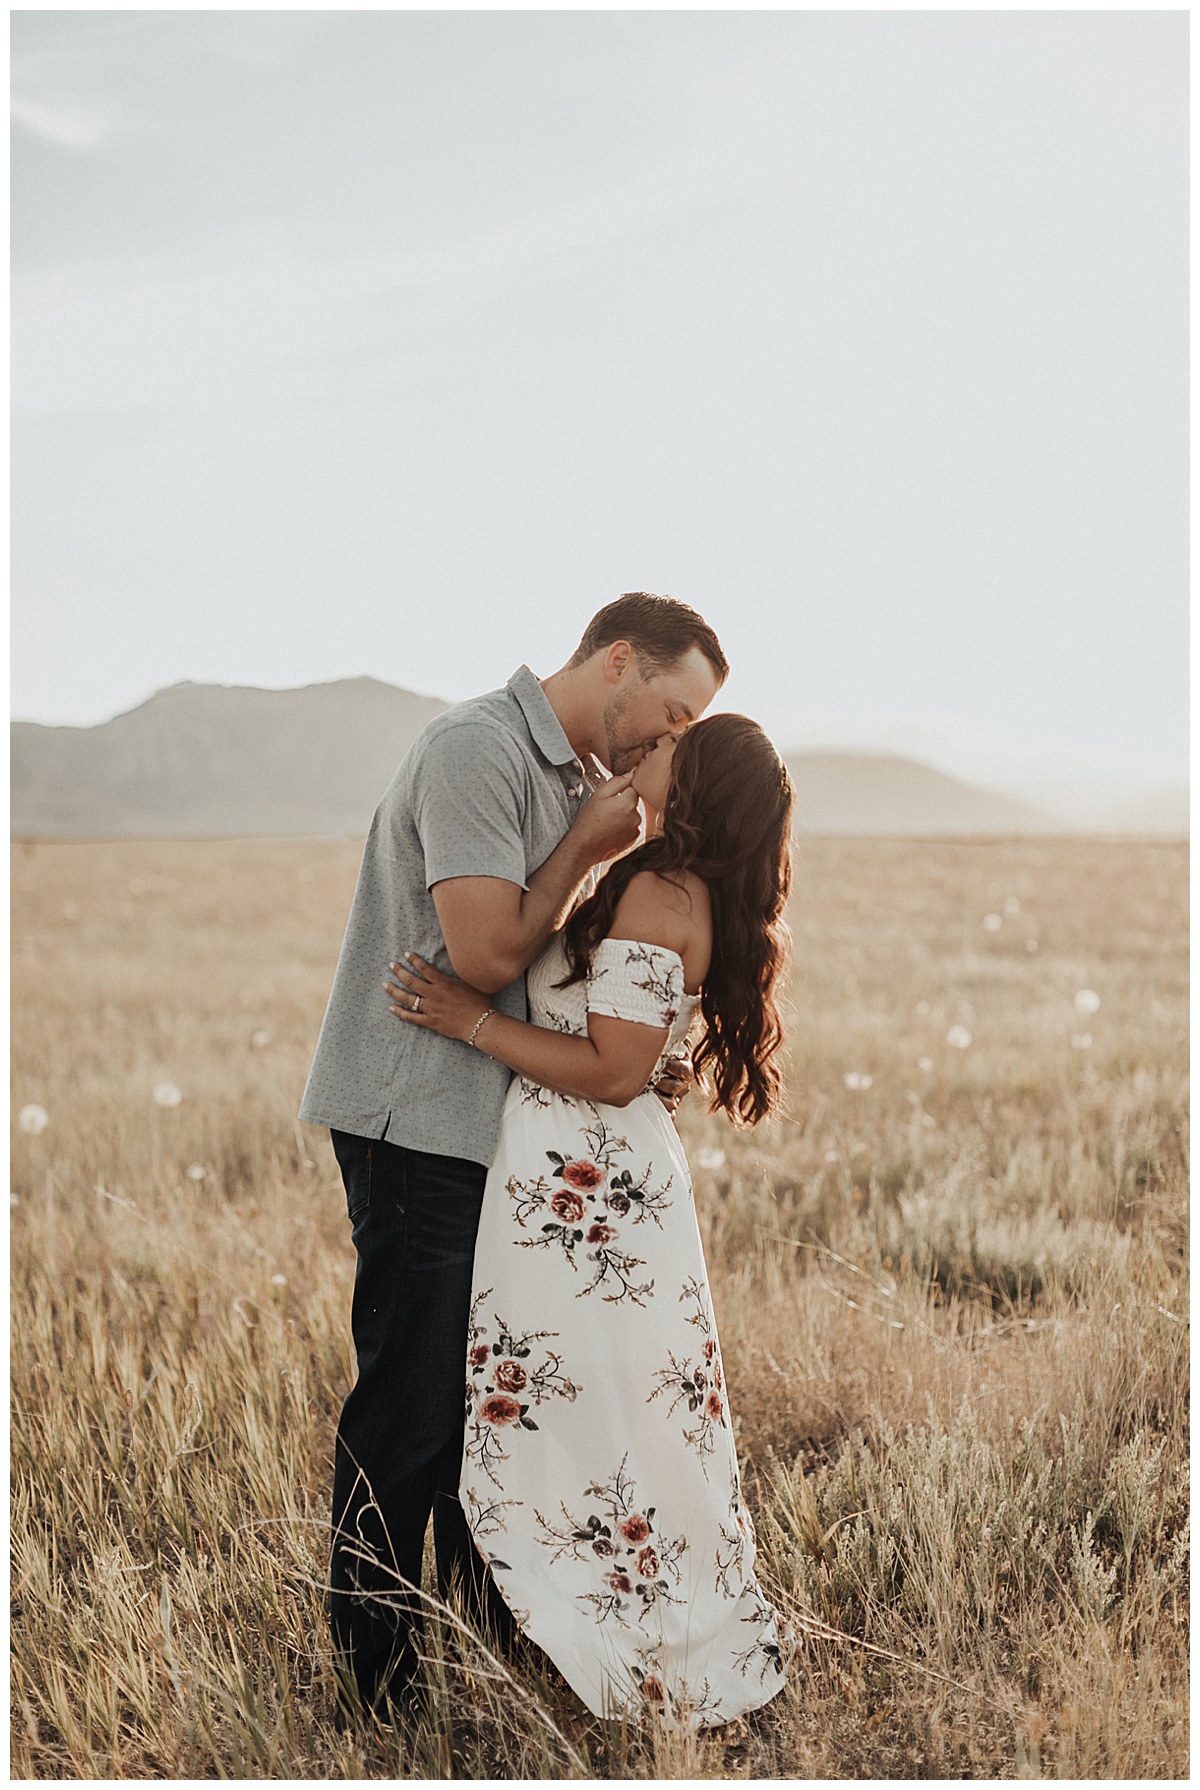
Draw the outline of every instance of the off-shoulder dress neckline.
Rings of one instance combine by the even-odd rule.
[[[640,939],[620,938],[610,935],[599,941],[596,949],[605,944],[618,944],[639,945],[647,949],[656,951],[673,958],[679,963],[681,972],[686,971],[681,954],[671,948]],[[690,991],[684,985],[683,994],[690,1000],[699,1000],[700,990]]]

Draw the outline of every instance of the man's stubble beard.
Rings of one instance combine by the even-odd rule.
[[[608,759],[608,768],[614,776],[623,774],[641,760],[648,743],[643,737],[629,739],[622,724],[633,701],[633,692],[621,693],[614,694],[605,707],[602,718]]]

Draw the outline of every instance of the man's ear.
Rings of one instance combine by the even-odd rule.
[[[632,667],[636,675],[637,663],[635,650],[628,641],[619,640],[611,643],[604,653],[603,670],[606,681],[614,685],[620,682],[628,670]]]

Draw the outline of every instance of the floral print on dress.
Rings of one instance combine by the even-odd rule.
[[[543,1087],[522,1077],[516,1076],[513,1085],[518,1087],[522,1103],[535,1105],[544,1108],[552,1106],[555,1100],[566,1098],[555,1091]]]
[[[613,1173],[616,1158],[632,1149],[626,1137],[617,1134],[589,1103],[581,1103],[589,1116],[579,1131],[580,1153],[569,1157],[555,1148],[544,1151],[549,1168],[525,1180],[510,1175],[507,1186],[518,1227],[525,1232],[539,1218],[536,1234],[512,1240],[520,1247],[558,1251],[578,1273],[578,1254],[591,1266],[591,1278],[574,1296],[581,1297],[605,1286],[604,1302],[617,1303],[627,1299],[641,1305],[653,1293],[654,1280],[639,1280],[636,1272],[646,1261],[621,1245],[621,1223],[641,1224],[649,1219],[661,1230],[663,1213],[670,1207],[671,1175],[656,1187],[652,1162],[637,1176],[627,1167]]]
[[[678,1561],[689,1545],[682,1534],[669,1541],[654,1530],[655,1507],[638,1505],[635,1483],[626,1471],[628,1456],[603,1484],[591,1483],[583,1495],[598,1500],[602,1508],[580,1521],[561,1503],[562,1522],[551,1522],[535,1509],[534,1514],[541,1533],[537,1538],[551,1550],[552,1564],[565,1556],[594,1565],[600,1585],[578,1595],[578,1600],[594,1606],[598,1623],[614,1617],[642,1623],[659,1604],[680,1602],[675,1592],[681,1577]]]
[[[539,1427],[529,1411],[556,1396],[573,1402],[582,1389],[562,1372],[562,1357],[551,1349],[539,1349],[542,1360],[534,1366],[534,1346],[559,1337],[557,1331],[514,1332],[496,1315],[494,1337],[490,1343],[488,1326],[480,1318],[480,1308],[495,1290],[490,1287],[475,1296],[468,1324],[467,1357],[467,1429],[464,1445],[465,1456],[479,1464],[495,1487],[501,1485],[496,1469],[509,1458],[503,1433],[512,1429],[532,1431]]]
[[[467,1489],[465,1502],[468,1519],[477,1543],[495,1534],[504,1532],[505,1523],[501,1513],[506,1509],[519,1506],[520,1500],[494,1498],[482,1499],[472,1486]]]
[[[562,1095],[514,1077],[484,1197],[476,1249],[466,1378],[470,1384],[460,1497],[476,1546],[523,1633],[542,1648],[595,1715],[624,1710],[682,1730],[724,1722],[767,1701],[783,1683],[780,1623],[756,1583],[753,1527],[744,1505],[715,1322],[685,1154],[661,1101],[645,1092],[621,1108]],[[699,1003],[684,992],[678,954],[632,940],[605,940],[596,948],[591,979],[563,986],[567,964],[557,941],[529,968],[527,984],[533,1021],[582,1036],[590,1010],[664,1028],[661,1061],[680,1051]]]
[[[728,1518],[720,1523],[720,1541],[715,1553],[715,1588],[723,1598],[731,1599],[740,1595],[745,1585],[747,1559],[753,1560],[755,1548],[755,1535],[752,1517],[742,1498],[739,1486],[735,1481]]]
[[[615,1016],[671,1027],[679,1017],[683,998],[683,966],[678,954],[665,948],[632,941],[605,940],[595,953],[588,978],[589,1005],[593,1011],[615,1012]],[[627,992],[617,1008],[609,1007],[610,990],[600,986],[602,978],[612,975],[611,952],[624,949],[624,970],[641,969],[641,976],[627,975],[622,979],[629,989],[644,991],[650,998],[649,1003],[631,1003]],[[611,961],[604,962],[606,949]]]
[[[744,1677],[752,1668],[756,1668],[760,1679],[765,1678],[770,1671],[782,1676],[785,1668],[784,1654],[775,1611],[759,1594],[755,1597],[753,1609],[740,1620],[745,1624],[757,1626],[759,1632],[752,1643],[734,1656],[734,1664]]]
[[[574,1104],[571,1097],[540,1085],[522,1076],[516,1076],[513,1081],[519,1088],[521,1102],[549,1108],[558,1102]],[[537,1021],[540,1025],[564,1034],[572,1034],[575,1028],[570,1017],[559,1009],[546,1006],[539,1011]]]
[[[716,1446],[716,1430],[726,1424],[723,1377],[711,1307],[705,1287],[694,1277],[689,1277],[680,1295],[680,1302],[689,1301],[695,1308],[686,1321],[700,1331],[694,1348],[680,1358],[669,1346],[667,1351],[670,1366],[656,1370],[654,1388],[648,1396],[648,1404],[664,1393],[669,1395],[668,1418],[673,1417],[681,1406],[685,1406],[686,1415],[695,1419],[692,1428],[682,1427],[683,1440],[698,1454],[706,1479],[708,1475],[708,1462]]]
[[[636,1648],[630,1670],[635,1685],[648,1713],[661,1717],[670,1714],[679,1725],[701,1722],[707,1717],[718,1714],[720,1700],[706,1677],[698,1684],[681,1690],[676,1687],[669,1650],[660,1644]]]

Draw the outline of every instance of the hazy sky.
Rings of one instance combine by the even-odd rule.
[[[500,683],[522,658],[545,674],[566,659],[590,613],[626,588],[667,591],[704,609],[736,665],[727,696],[791,739],[944,736],[1162,766],[1186,757],[1187,497],[1187,13],[18,12],[14,16],[14,711],[20,718],[91,723],[183,678],[280,686],[364,673],[453,699]]]

